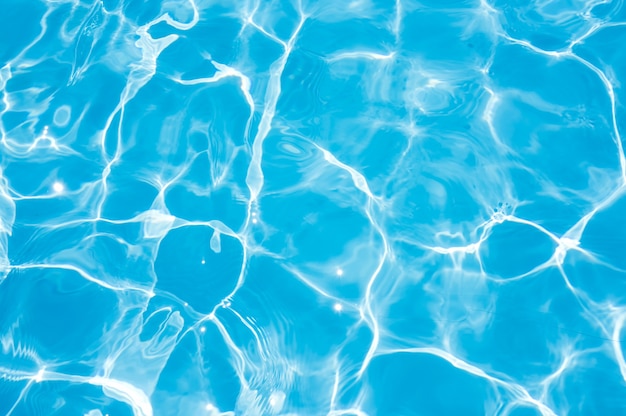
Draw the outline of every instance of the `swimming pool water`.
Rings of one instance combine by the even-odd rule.
[[[153,0],[4,0],[0,22],[0,415],[213,415],[462,415],[626,415],[626,160],[622,142],[626,136],[626,7],[622,0],[338,0]]]

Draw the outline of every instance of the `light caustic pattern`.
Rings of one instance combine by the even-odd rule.
[[[0,84],[1,179],[0,184],[0,413],[14,415],[484,415],[623,414],[626,408],[626,367],[623,342],[626,313],[626,163],[623,147],[626,68],[626,8],[621,1],[284,1],[10,1],[3,3]]]

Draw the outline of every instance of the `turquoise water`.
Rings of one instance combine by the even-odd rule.
[[[622,145],[626,132],[626,7],[621,0],[339,1],[101,0],[3,0],[0,23],[0,415],[190,415],[460,415],[626,415],[626,159]]]

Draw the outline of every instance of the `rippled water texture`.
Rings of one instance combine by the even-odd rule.
[[[626,415],[626,162],[622,145],[626,132],[626,7],[621,0],[457,0],[295,0],[261,1],[189,0],[4,0],[0,20],[0,415],[183,415],[401,415]]]

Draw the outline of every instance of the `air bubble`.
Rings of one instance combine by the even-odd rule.
[[[68,124],[71,117],[71,109],[68,105],[64,105],[58,108],[57,108],[54,114],[53,119],[54,124],[59,127],[63,127]]]

